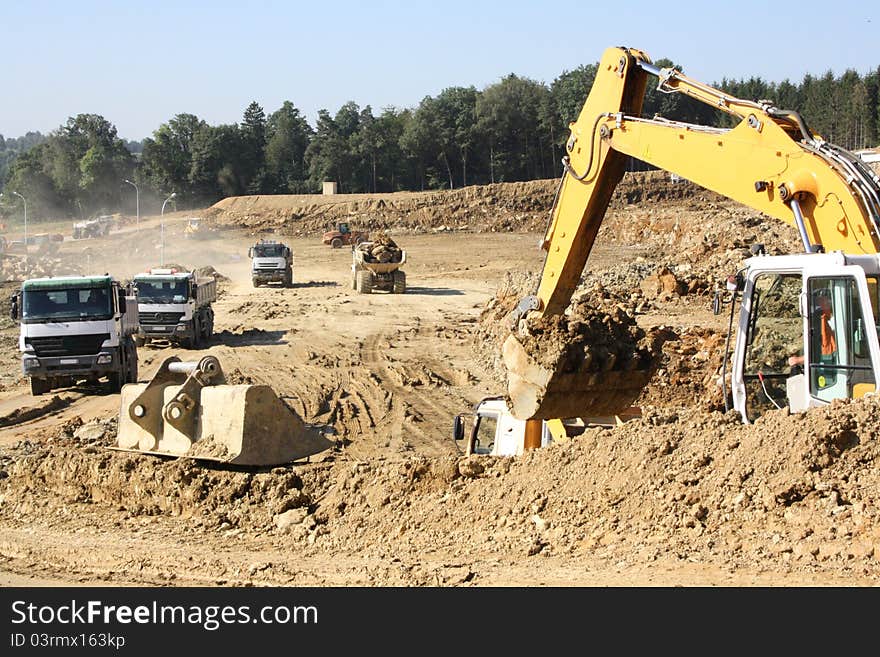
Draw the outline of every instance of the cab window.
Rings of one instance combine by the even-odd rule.
[[[867,331],[876,332],[876,326],[866,324],[862,311],[857,283],[853,277],[823,277],[810,279],[808,286],[808,338],[810,354],[809,363],[810,394],[818,399],[829,401],[840,398],[857,397],[874,390],[875,383]],[[876,301],[876,293],[872,294],[872,306]],[[873,288],[875,293],[877,289],[875,278]]]

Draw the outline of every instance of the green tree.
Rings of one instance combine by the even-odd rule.
[[[477,98],[476,109],[479,130],[485,138],[484,142],[490,169],[490,182],[510,182],[555,176],[556,172],[546,155],[550,152],[553,138],[543,118],[552,102],[549,89],[544,85],[529,79],[510,74],[499,82],[486,88]]]
[[[175,116],[166,123],[161,124],[152,137],[144,140],[141,162],[142,176],[160,195],[175,191],[183,202],[194,200],[190,186],[190,175],[193,164],[193,150],[197,134],[208,127],[207,123],[192,114],[183,113]]]
[[[580,65],[572,71],[564,71],[551,83],[550,90],[553,101],[560,123],[567,128],[570,123],[576,121],[592,87],[597,72],[598,64]],[[567,131],[561,138],[563,142],[568,136]]]
[[[306,120],[290,101],[284,101],[281,108],[269,116],[266,127],[267,142],[266,147],[266,167],[271,189],[276,193],[307,193],[315,190],[309,185],[305,157],[305,153],[314,132]]]
[[[236,124],[230,125],[208,126],[197,132],[194,139],[192,149],[192,166],[189,176],[189,181],[194,197],[205,203],[213,203],[225,197],[246,194],[244,170],[249,166],[242,161],[243,148],[241,131]]]
[[[248,193],[257,194],[263,192],[268,183],[266,169],[266,118],[263,108],[254,101],[249,104],[244,113],[240,128],[240,133],[242,152],[240,157],[241,169],[240,173],[241,181]]]
[[[333,118],[326,109],[319,110],[315,134],[306,151],[306,158],[311,184],[319,189],[323,181],[337,181],[339,191],[349,193],[357,190],[357,182],[354,177],[355,169],[355,157],[350,148],[350,138],[358,132],[360,119],[360,110],[356,103],[350,101],[343,105]]]

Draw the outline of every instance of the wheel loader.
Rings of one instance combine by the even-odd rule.
[[[880,373],[877,311],[880,307],[880,179],[861,159],[817,135],[798,112],[776,108],[770,100],[745,101],[689,78],[677,69],[657,67],[644,51],[616,46],[603,52],[594,82],[565,145],[561,177],[542,244],[546,256],[536,291],[522,299],[510,318],[511,331],[503,345],[503,360],[507,370],[507,399],[514,417],[531,422],[617,413],[632,404],[654,373],[651,365],[641,367],[633,361],[593,359],[588,343],[576,359],[573,351],[541,337],[549,321],[563,321],[613,194],[632,156],[797,228],[804,253],[768,257],[758,247],[740,271],[730,276],[714,307],[719,312],[725,300],[730,306],[732,327],[737,304],[740,310],[731,365],[726,354],[722,382],[731,371],[731,388],[724,398],[748,424],[768,409],[787,407],[796,412],[844,398],[874,394]],[[640,116],[648,79],[656,79],[660,93],[681,93],[737,118],[738,123],[731,129]],[[799,350],[803,362],[795,368],[789,364],[790,339]],[[827,327],[836,332],[835,350],[827,353]],[[830,311],[818,312],[820,296],[828,298]]]
[[[195,361],[186,362],[175,356],[166,357],[149,383],[128,384],[122,387],[116,449],[156,455],[181,457],[242,466],[268,466],[281,465],[320,453],[334,445],[318,429],[307,424],[267,385],[238,385],[228,384],[217,357],[209,355]]]

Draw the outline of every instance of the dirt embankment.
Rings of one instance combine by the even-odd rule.
[[[406,232],[473,230],[478,231],[540,231],[545,230],[558,181],[550,179],[517,183],[501,183],[442,191],[375,194],[228,197],[202,213],[219,227],[240,227],[255,232],[273,232],[298,236],[319,234],[341,222],[349,222],[352,228]],[[627,174],[614,193],[612,208],[642,202],[690,198],[699,192],[717,200],[721,198],[686,181],[673,182],[664,172]]]

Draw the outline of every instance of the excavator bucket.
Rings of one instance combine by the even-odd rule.
[[[563,348],[551,354],[549,359],[537,357],[529,352],[515,335],[509,335],[503,345],[502,354],[508,377],[508,401],[512,414],[519,419],[546,419],[620,415],[631,407],[649,381],[655,370],[652,366],[645,367],[637,358],[628,360],[621,369],[615,369],[613,365],[607,370],[608,361],[596,368],[588,361],[573,359]]]
[[[307,424],[265,385],[227,385],[218,360],[210,355],[196,362],[184,362],[172,355],[163,362],[151,381],[145,384],[128,384],[122,387],[117,440],[117,449],[160,455],[171,455],[248,466],[280,465],[322,452],[332,445],[319,431]]]

